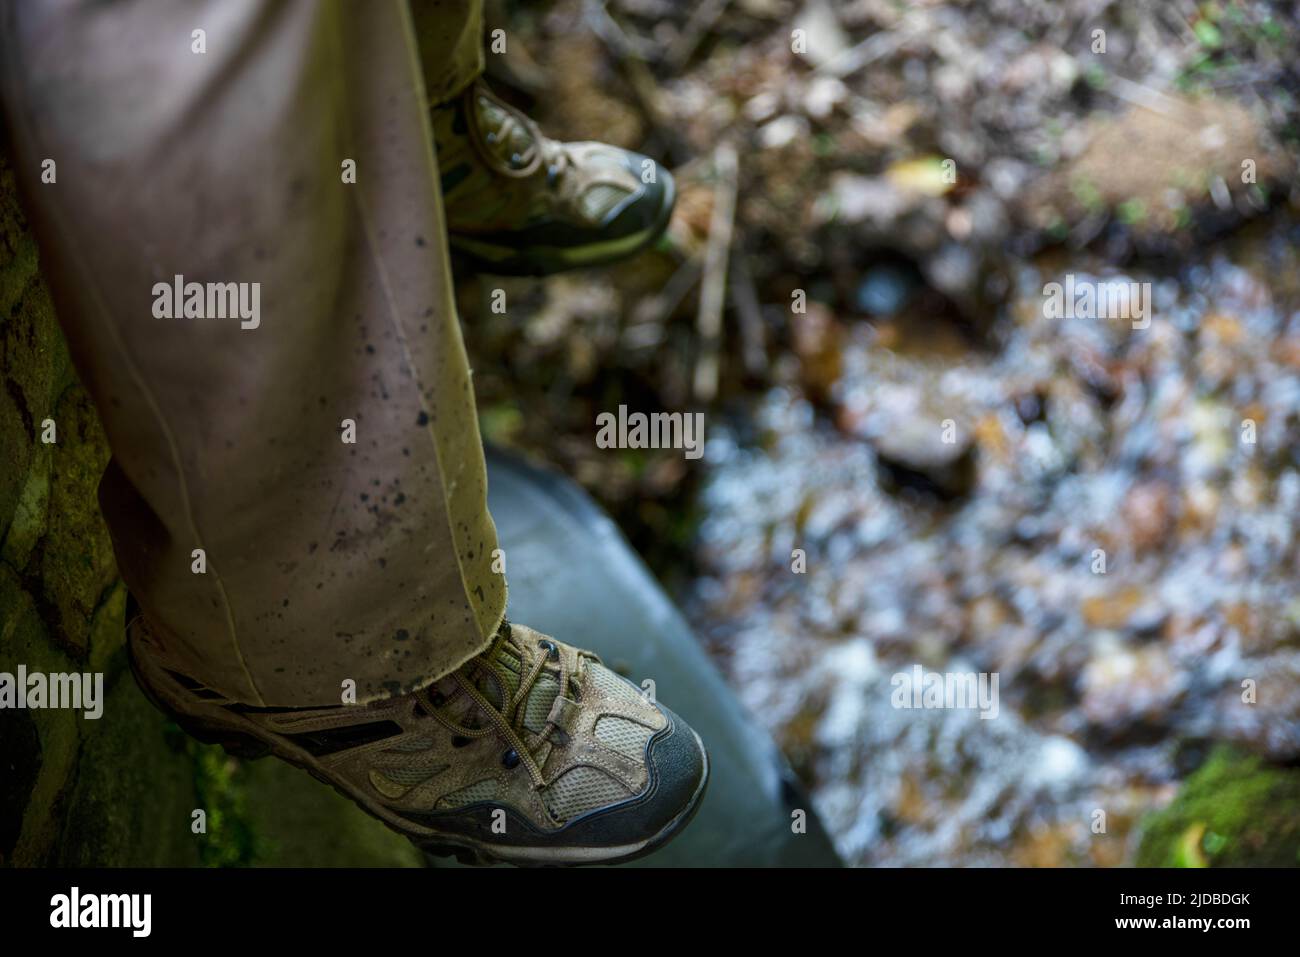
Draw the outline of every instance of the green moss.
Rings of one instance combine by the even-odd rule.
[[[12,514],[8,529],[3,537],[0,557],[16,569],[24,568],[31,553],[46,528],[49,499],[49,454],[39,454],[33,458],[27,478]]]
[[[1131,226],[1141,225],[1145,221],[1147,213],[1145,204],[1141,199],[1133,198],[1120,203],[1117,209],[1117,215],[1124,224]]]
[[[200,863],[210,867],[277,866],[349,867],[364,866],[405,867],[423,865],[423,857],[411,843],[362,811],[353,803],[300,770],[272,758],[245,761],[229,756],[220,746],[199,744],[169,722],[166,733],[193,763],[193,778],[197,804],[206,814],[206,832],[195,835]]]
[[[1219,28],[1209,20],[1199,20],[1193,28],[1196,37],[1201,46],[1209,50],[1217,50],[1223,47],[1223,35]]]
[[[518,439],[524,428],[524,416],[517,406],[508,402],[499,402],[479,410],[479,420],[480,428],[486,441],[507,445]]]
[[[196,834],[201,862],[208,867],[235,867],[252,865],[262,853],[263,845],[257,836],[248,817],[244,790],[240,778],[240,761],[228,755],[219,745],[204,745],[191,738],[185,737],[186,750],[193,762],[195,792],[198,799],[197,808],[202,809],[206,817],[206,826],[203,832]],[[173,724],[168,730],[168,734],[182,734]]]
[[[1072,183],[1070,188],[1076,201],[1089,212],[1099,211],[1103,206],[1102,197],[1096,185],[1087,179],[1079,178]]]
[[[300,770],[272,758],[240,763],[240,776],[251,826],[264,838],[255,861],[258,866],[367,867],[408,867],[425,865],[423,856],[409,841],[366,813],[354,803]]]
[[[1093,89],[1098,90],[1105,90],[1109,86],[1110,80],[1109,76],[1103,68],[1094,63],[1086,67],[1083,74],[1085,82]]]
[[[40,574],[45,600],[58,619],[50,624],[80,651],[85,651],[92,619],[106,591],[114,585],[117,575],[110,537],[99,510],[96,489],[109,457],[107,443],[89,398],[79,386],[67,387],[57,401],[53,415],[58,427],[58,443],[51,447],[51,472],[48,519],[41,556]]]
[[[1300,770],[1273,768],[1256,758],[1225,747],[1217,749],[1206,763],[1186,780],[1171,805],[1145,819],[1137,860],[1139,866],[1199,867],[1300,866]]]
[[[200,862],[200,843],[190,829],[192,811],[198,807],[191,757],[182,749],[178,750],[164,732],[164,719],[143,696],[128,671],[123,650],[113,657],[105,678],[106,696],[103,716],[96,721],[70,715],[82,737],[70,791],[62,800],[28,808],[28,819],[57,821],[61,826],[61,836],[53,857],[63,866],[193,866]]]

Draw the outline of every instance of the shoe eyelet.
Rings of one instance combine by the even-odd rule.
[[[502,764],[508,769],[513,769],[519,764],[520,760],[519,756],[516,750],[512,748],[503,753],[502,758]]]
[[[546,650],[548,660],[554,661],[559,659],[559,655],[558,648],[553,641],[546,640],[542,640],[538,642],[538,646]]]

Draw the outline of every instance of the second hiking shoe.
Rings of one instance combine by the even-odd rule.
[[[656,162],[639,154],[597,142],[561,142],[545,137],[529,117],[492,94],[480,80],[454,100],[431,111],[449,237],[452,249],[483,271],[504,275],[544,275],[568,269],[605,264],[630,255],[648,246],[663,233],[672,211],[676,192],[671,174]]]

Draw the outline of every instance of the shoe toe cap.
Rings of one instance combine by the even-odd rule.
[[[662,817],[664,825],[689,805],[703,789],[708,773],[707,754],[700,739],[691,727],[669,709],[659,706],[670,722],[665,734],[652,738],[648,748],[648,761],[652,793],[648,796],[650,803],[658,806],[658,817]]]
[[[573,838],[586,842],[614,845],[630,845],[640,842],[660,843],[670,837],[692,814],[702,799],[709,773],[707,753],[698,735],[679,717],[660,704],[659,708],[668,720],[667,727],[654,735],[647,746],[648,785],[641,794],[617,805],[593,813],[567,826]]]
[[[639,153],[624,151],[623,160],[629,174],[636,179],[640,186],[634,198],[622,204],[614,213],[604,228],[611,235],[631,235],[649,231],[658,232],[666,225],[675,201],[675,182],[671,173],[666,167]],[[654,177],[648,183],[643,174],[646,169],[654,169]]]

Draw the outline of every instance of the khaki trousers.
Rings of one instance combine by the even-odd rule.
[[[427,106],[462,89],[482,69],[477,2],[222,0],[204,3],[23,0],[0,11],[0,88],[15,166],[40,245],[43,265],[77,368],[101,415],[114,455],[99,492],[123,577],[161,643],[162,663],[233,700],[257,706],[337,705],[349,679],[363,702],[422,687],[484,649],[505,613],[505,578],[494,571],[495,529],[486,509],[486,479],[469,371],[453,303],[444,220]]]

